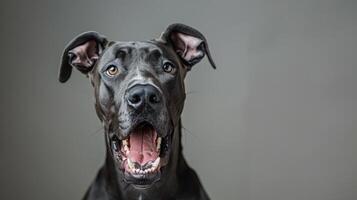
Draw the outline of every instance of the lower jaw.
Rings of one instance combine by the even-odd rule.
[[[130,184],[138,189],[145,189],[149,188],[154,185],[154,183],[160,181],[161,177],[161,171],[158,171],[158,172],[150,174],[142,175],[134,175],[127,172],[124,172],[124,182]]]
[[[142,189],[151,187],[153,184],[159,181],[164,170],[166,170],[166,165],[167,167],[169,155],[167,153],[164,157],[159,157],[161,161],[159,165],[155,171],[148,173],[142,174],[144,173],[136,173],[131,170],[130,169],[129,171],[127,167],[125,167],[126,163],[121,161],[116,158],[114,159],[118,170],[123,174],[123,181],[134,186],[138,189]]]
[[[123,157],[119,152],[113,151],[114,153],[113,157],[116,168],[122,173],[124,182],[133,186],[137,189],[145,189],[149,188],[154,185],[153,184],[161,180],[161,175],[166,168],[169,158],[169,151],[166,151],[163,155],[159,156],[160,162],[157,168],[157,169],[152,172],[143,174],[144,173],[136,173],[132,171],[134,170],[129,170],[126,161],[125,162],[126,157],[123,161],[122,159]]]

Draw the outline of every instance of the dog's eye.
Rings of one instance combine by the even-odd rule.
[[[173,66],[174,65],[168,62],[165,62],[163,65],[163,70],[168,73],[173,73],[175,69],[175,67]]]
[[[110,65],[105,72],[107,76],[108,75],[110,77],[112,77],[118,74],[119,73],[119,69],[114,65]]]

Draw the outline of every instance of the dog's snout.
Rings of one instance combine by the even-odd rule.
[[[137,110],[141,109],[142,108],[146,105],[148,105],[152,107],[153,108],[157,107],[162,101],[160,92],[153,86],[149,85],[138,85],[131,87],[127,92],[127,101],[128,105]]]

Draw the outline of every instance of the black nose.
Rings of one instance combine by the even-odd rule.
[[[154,108],[159,105],[160,105],[161,101],[161,97],[160,93],[154,86],[148,85],[138,85],[131,87],[127,92],[127,101],[129,105],[133,108],[138,110],[142,108],[146,105],[148,105]]]

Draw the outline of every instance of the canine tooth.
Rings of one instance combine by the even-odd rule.
[[[158,157],[154,162],[152,165],[153,167],[157,168],[158,164],[159,166],[160,161],[160,157]]]
[[[160,150],[162,138],[160,137],[157,138],[157,143],[156,150],[159,151]]]
[[[129,168],[131,169],[135,169],[135,166],[133,162],[132,164],[132,162],[129,158],[128,161],[127,160]]]
[[[124,145],[124,148],[123,146],[125,153],[126,153],[130,151],[128,146]]]
[[[122,143],[125,154],[126,153],[130,151],[128,146],[129,142],[128,144],[128,139],[124,140],[122,140]]]

